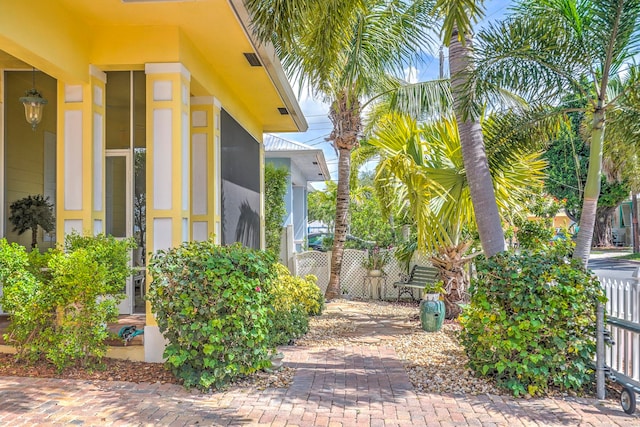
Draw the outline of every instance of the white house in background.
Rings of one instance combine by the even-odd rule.
[[[286,167],[290,172],[287,184],[287,192],[285,196],[286,215],[282,226],[291,231],[293,239],[289,238],[287,252],[298,252],[302,250],[307,236],[307,197],[310,187],[310,182],[318,182],[330,180],[330,175],[322,149],[316,149],[301,143],[289,140],[270,134],[265,134],[263,140],[265,155],[265,162],[270,163],[277,167]]]

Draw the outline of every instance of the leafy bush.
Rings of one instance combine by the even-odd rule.
[[[169,342],[164,354],[174,374],[183,380],[185,386],[205,389],[222,387],[232,379],[270,366],[270,356],[273,351],[269,330],[272,318],[272,284],[275,278],[274,259],[272,254],[245,248],[237,244],[230,246],[219,246],[211,241],[185,243],[176,248],[158,252],[151,258],[148,268],[153,280],[148,295],[161,332]]]
[[[533,219],[529,220],[523,220],[518,225],[518,229],[516,232],[516,237],[519,244],[520,248],[530,250],[541,250],[548,247],[550,242],[554,235],[554,231],[546,220],[538,219]]]
[[[272,338],[274,345],[288,344],[292,340],[305,334],[308,330],[308,319],[310,315],[319,315],[324,307],[324,297],[320,289],[316,284],[317,278],[311,274],[303,278],[292,276],[287,268],[281,264],[276,264],[277,279],[270,289],[273,296],[273,312]]]
[[[469,359],[469,365],[478,374],[495,378],[498,384],[509,389],[515,396],[527,393],[531,395],[543,394],[551,385],[565,389],[578,389],[591,380],[593,372],[590,366],[595,353],[595,309],[597,300],[604,301],[604,294],[596,278],[583,270],[579,261],[567,261],[562,250],[553,250],[549,252],[515,254],[501,253],[489,259],[479,259],[477,263],[477,278],[469,289],[472,295],[470,305],[461,316],[462,330],[461,339]]]
[[[120,240],[102,235],[95,237],[85,237],[71,234],[66,241],[67,252],[53,250],[42,256],[35,251],[28,255],[23,247],[0,240],[0,280],[4,284],[2,302],[3,309],[11,313],[11,323],[4,340],[16,347],[19,359],[35,360],[43,356],[61,370],[77,363],[86,364],[99,360],[106,354],[107,346],[104,340],[108,337],[107,323],[117,320],[117,305],[128,274],[128,254],[134,243],[129,240]]]
[[[289,175],[289,171],[283,167],[279,168],[270,163],[267,163],[264,170],[265,192],[264,198],[265,202],[265,236],[267,249],[278,255],[280,251],[280,245],[283,226],[283,222],[286,212],[285,196],[287,191],[287,182]]]

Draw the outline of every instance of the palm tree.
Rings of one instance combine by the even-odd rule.
[[[251,14],[255,33],[262,40],[271,42],[289,75],[301,85],[307,85],[330,104],[329,116],[333,125],[329,139],[338,153],[338,182],[330,281],[325,295],[328,300],[340,296],[339,280],[348,223],[351,151],[358,145],[362,127],[362,110],[363,104],[399,86],[405,69],[419,58],[419,53],[427,48],[430,42],[428,29],[433,25],[432,0],[411,1],[397,0],[327,0],[320,2],[310,2],[303,0],[247,0],[246,5]]]
[[[468,86],[469,74],[474,69],[472,37],[472,26],[483,14],[483,0],[437,0],[436,8],[444,18],[442,33],[444,45],[449,47],[449,67],[451,79],[451,92],[462,152],[472,202],[475,210],[484,214],[476,218],[478,231],[485,256],[490,257],[505,250],[504,233],[495,194],[478,111],[469,107],[473,105]]]
[[[449,118],[420,125],[408,116],[392,114],[381,121],[368,143],[376,148],[381,158],[376,170],[376,185],[387,209],[408,209],[417,227],[418,248],[431,254],[431,261],[439,270],[447,292],[445,299],[448,317],[456,317],[459,313],[458,303],[464,295],[468,279],[463,266],[475,256],[467,254],[471,241],[465,232],[473,228],[477,218],[471,196],[469,180],[466,175],[459,134],[455,119]],[[501,116],[489,116],[483,122],[487,145],[488,160],[494,180],[497,203],[502,212],[508,212],[513,215],[522,210],[523,203],[530,194],[542,186],[542,170],[546,163],[540,159],[542,152],[536,149],[546,138],[539,138],[555,127],[553,121],[531,121],[531,117],[518,116],[512,113]]]
[[[586,268],[591,246],[598,202],[602,169],[603,148],[607,113],[617,107],[623,95],[611,96],[612,81],[619,73],[623,73],[636,55],[640,54],[640,0],[523,0],[515,8],[512,18],[502,23],[491,27],[479,34],[480,45],[472,89],[485,93],[504,88],[512,89],[531,99],[544,98],[551,103],[556,103],[562,94],[575,90],[581,90],[581,80],[587,78],[593,87],[592,91],[581,91],[588,105],[587,111],[591,113],[589,165],[584,193],[583,206],[574,258],[581,259]]]

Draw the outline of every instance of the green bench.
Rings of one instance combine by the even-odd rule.
[[[422,296],[421,291],[424,289],[427,283],[434,283],[440,280],[438,268],[430,266],[424,266],[414,265],[408,277],[404,280],[393,283],[393,287],[398,289],[398,293],[397,302],[403,294],[411,295],[409,296],[415,301],[414,290],[418,288],[418,301]]]

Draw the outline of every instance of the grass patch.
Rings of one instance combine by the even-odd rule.
[[[616,259],[629,260],[640,260],[640,253],[631,253],[633,254],[622,255],[624,256],[615,257]]]

